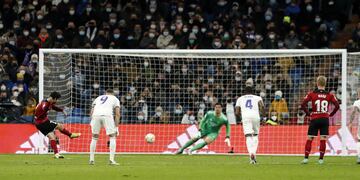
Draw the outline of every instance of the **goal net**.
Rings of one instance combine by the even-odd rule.
[[[353,148],[351,142],[346,141],[346,136],[351,133],[346,127],[346,118],[347,102],[349,106],[352,99],[348,101],[344,92],[354,93],[353,88],[349,92],[346,85],[347,70],[352,72],[351,78],[359,67],[358,61],[353,58],[349,67],[345,69],[347,61],[346,50],[193,50],[114,50],[40,49],[39,83],[40,99],[47,97],[52,91],[58,91],[62,96],[58,104],[66,108],[69,116],[65,117],[60,113],[50,112],[50,119],[62,123],[73,132],[83,133],[81,138],[71,140],[59,133],[60,149],[65,152],[88,152],[91,139],[90,119],[89,114],[92,102],[97,96],[101,95],[109,88],[113,89],[116,96],[121,100],[121,123],[119,127],[120,135],[117,139],[118,145],[117,152],[130,153],[173,153],[197,133],[197,124],[208,110],[212,110],[215,103],[223,103],[223,111],[231,124],[231,139],[233,147],[229,148],[224,142],[225,136],[224,127],[216,141],[197,152],[203,154],[226,153],[230,151],[237,153],[247,153],[245,140],[241,124],[234,116],[234,106],[237,98],[243,95],[243,89],[247,86],[253,86],[256,94],[263,98],[268,118],[278,125],[263,125],[260,129],[258,153],[263,154],[303,154],[309,120],[304,117],[304,113],[299,110],[300,103],[307,92],[315,88],[315,80],[318,75],[324,75],[328,78],[327,89],[332,93],[342,102],[340,111],[330,118],[330,134],[326,153],[335,155],[344,153]],[[107,143],[108,139],[103,129],[97,145],[97,152],[108,152]],[[155,143],[149,144],[145,142],[144,138],[147,133],[153,133],[156,137]],[[318,141],[314,141],[312,153],[318,153]],[[358,86],[358,78],[355,84],[351,83],[349,79],[350,86]]]

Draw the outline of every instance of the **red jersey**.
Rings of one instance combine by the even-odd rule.
[[[313,91],[308,93],[304,99],[301,105],[301,109],[309,116],[310,116],[310,120],[312,120],[322,118],[328,118],[332,116],[336,113],[339,108],[339,104],[335,96],[324,90],[321,90],[317,89]],[[330,113],[328,111],[330,103],[330,102],[334,104],[335,106],[334,110]],[[308,106],[308,102],[311,102],[312,106],[312,111],[313,112],[309,113]]]
[[[63,111],[63,109],[58,107],[53,104],[55,103],[51,103],[46,100],[43,100],[42,102],[37,105],[35,111],[35,115],[34,120],[35,118],[35,124],[41,124],[49,120],[47,114],[48,116],[48,111],[52,109],[56,111],[61,112]]]

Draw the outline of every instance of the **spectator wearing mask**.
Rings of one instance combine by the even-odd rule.
[[[276,121],[282,124],[286,123],[286,121],[289,117],[289,113],[288,106],[286,101],[283,97],[282,98],[283,94],[281,91],[277,91],[276,90],[274,99],[272,102],[269,109],[269,116],[274,122]]]
[[[161,49],[165,49],[170,43],[173,38],[173,36],[172,36],[167,28],[166,27],[163,31],[163,33],[158,37],[157,42],[157,48]]]

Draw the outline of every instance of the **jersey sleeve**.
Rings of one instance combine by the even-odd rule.
[[[235,108],[236,107],[241,107],[241,98],[238,98],[236,102]]]
[[[360,100],[358,100],[354,102],[353,106],[357,108],[359,111],[360,109]]]
[[[64,110],[62,108],[58,107],[55,105],[54,106],[53,104],[52,109],[58,112],[62,112]]]
[[[335,96],[335,95],[332,94],[331,97],[331,101],[334,105],[335,106],[334,110],[330,113],[330,116],[336,115],[335,114],[339,109],[340,107],[338,102]]]
[[[200,129],[204,129],[205,123],[205,122],[207,119],[209,115],[209,112],[207,112],[201,120],[199,126]]]
[[[307,115],[311,114],[310,113],[308,109],[308,102],[311,101],[311,93],[308,93],[303,100],[302,105],[301,103],[301,108],[306,114]]]

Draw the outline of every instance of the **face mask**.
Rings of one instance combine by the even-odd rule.
[[[112,9],[110,8],[106,8],[106,12],[110,13]]]
[[[26,72],[25,70],[20,70],[19,73],[24,75]]]
[[[214,42],[215,47],[220,47],[221,45],[221,43],[217,41],[218,42]]]
[[[280,96],[276,95],[275,98],[275,100],[280,100],[282,98]]]
[[[24,36],[28,36],[29,35],[29,31],[25,31],[23,32]]]
[[[208,103],[212,103],[214,99],[212,98],[214,97],[209,97],[208,101],[210,102]]]
[[[170,28],[171,30],[175,30],[176,28],[175,24],[174,26],[173,24]]]
[[[270,90],[272,87],[272,85],[270,84],[266,84],[265,87],[265,89]]]
[[[212,79],[208,79],[208,83],[213,83],[214,81],[214,79],[210,78]]]
[[[199,31],[199,29],[197,28],[193,28],[192,31],[193,33],[197,34]]]
[[[156,29],[156,25],[155,24],[151,24],[150,27],[152,29]]]
[[[188,28],[183,28],[183,32],[185,33],[188,32]]]
[[[93,9],[90,7],[91,8],[86,8],[86,11],[89,12]]]
[[[69,13],[70,15],[74,15],[75,14],[75,10],[70,10]]]
[[[182,68],[181,72],[182,71],[184,73],[188,72],[187,71],[187,68]]]
[[[58,40],[59,39],[62,39],[64,37],[61,35],[57,35]]]
[[[169,32],[168,31],[164,31],[163,34],[164,36],[168,36],[169,34]]]
[[[228,3],[225,1],[219,1],[217,4],[220,6],[224,6]]]
[[[260,92],[260,97],[264,98],[266,95],[266,93],[264,92]]]
[[[156,8],[150,8],[149,11],[150,9],[150,13],[154,13],[156,10]]]
[[[149,33],[149,37],[152,38],[156,37],[155,36],[155,34],[153,33]]]
[[[85,36],[85,31],[79,31],[79,35],[83,36],[84,34]]]
[[[128,95],[129,96],[124,97],[127,99],[125,100],[131,100],[132,98],[132,97]]]
[[[201,32],[204,33],[206,32],[206,28],[201,28]]]
[[[310,12],[312,11],[312,7],[309,3],[306,7],[306,9],[309,13]]]
[[[5,91],[6,90],[6,86],[4,85],[2,85],[1,88],[2,91]]]
[[[156,112],[156,116],[160,117],[162,114],[162,112]]]
[[[33,5],[36,6],[38,5],[38,1],[33,1]]]
[[[64,74],[60,74],[62,75],[59,75],[59,78],[63,80],[63,78],[64,80],[66,76]]]
[[[244,64],[244,66],[248,67],[250,64],[250,62],[249,61],[245,61]]]
[[[189,43],[192,44],[194,44],[195,40],[193,39],[189,39]]]
[[[204,103],[202,103],[199,105],[200,109],[205,109],[205,107],[206,107]]]
[[[151,19],[151,15],[146,15],[146,19],[149,20]]]
[[[272,18],[272,16],[270,15],[266,15],[265,18],[266,21],[270,21]]]
[[[101,86],[98,84],[93,84],[93,88],[96,89],[97,89]]]
[[[321,18],[317,17],[315,19],[316,24],[317,22],[318,24],[321,20]]]
[[[149,62],[144,62],[144,66],[147,67],[149,66]]]
[[[13,96],[16,97],[18,97],[19,93],[20,92],[15,91],[14,93],[13,91]]]
[[[175,112],[175,114],[181,114],[182,112],[182,110],[180,109],[176,109]]]
[[[31,32],[34,33],[36,32],[36,28],[32,27],[34,28],[31,28]]]
[[[127,40],[128,39],[129,40],[133,40],[135,38],[132,36],[128,36]]]
[[[42,20],[43,18],[43,16],[42,15],[38,15],[37,18],[38,20]]]
[[[114,39],[119,39],[120,38],[120,34],[115,34],[113,35]]]
[[[269,38],[273,40],[274,38],[275,40],[275,35],[274,34],[270,34],[269,37]]]
[[[4,25],[2,24],[0,24],[0,29],[3,29]]]
[[[13,46],[15,46],[15,41],[9,41],[9,44]]]
[[[137,120],[144,120],[144,116],[140,115],[136,117],[139,119]]]
[[[183,7],[179,7],[178,10],[178,12],[182,13],[184,9]]]
[[[46,25],[46,29],[52,29],[52,25]]]
[[[116,23],[116,19],[111,19],[108,21],[112,24],[115,24]]]
[[[241,77],[237,76],[235,77],[235,81],[241,81]]]
[[[23,89],[25,88],[21,87],[17,89],[20,91],[18,92],[23,92],[25,90]]]

